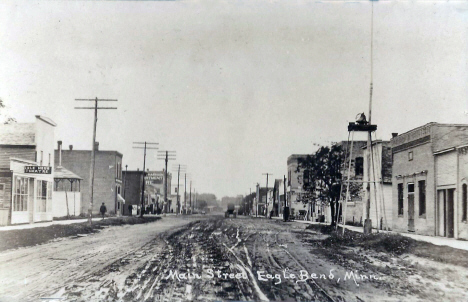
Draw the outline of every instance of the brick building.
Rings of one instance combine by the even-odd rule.
[[[54,162],[54,132],[56,125],[53,121],[46,117],[37,115],[35,123],[16,123],[0,126],[0,225],[27,223],[52,220],[52,191],[54,180],[53,166]]]
[[[152,171],[146,170],[145,179],[144,206],[149,211],[154,212],[160,209],[163,213],[164,201],[164,192],[165,188],[164,179],[164,171]],[[124,194],[126,202],[123,212],[124,215],[129,215],[129,205],[132,205],[137,208],[141,206],[141,195],[143,187],[143,171],[136,170],[138,171],[123,171],[123,174],[125,186]],[[168,196],[167,194],[168,202],[165,211],[169,213],[176,210],[172,205],[170,192],[171,184],[171,174],[168,172]]]
[[[99,150],[99,143],[96,143],[94,180],[93,201],[93,214],[98,214],[100,206],[104,202],[106,206],[108,215],[121,215],[124,204],[122,196],[122,154],[116,151],[107,151]],[[62,150],[62,165],[75,174],[82,178],[81,185],[81,214],[87,214],[90,199],[90,183],[91,151],[87,150],[74,150],[71,144],[68,150]],[[59,154],[59,150],[55,150],[56,165],[58,165]]]
[[[393,166],[393,229],[402,232],[414,232],[418,234],[450,237],[468,239],[467,210],[468,154],[468,125],[430,123],[392,138]]]

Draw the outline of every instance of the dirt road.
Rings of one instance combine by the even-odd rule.
[[[35,247],[0,253],[0,301],[46,301],[48,297],[63,301],[277,301],[422,301],[438,299],[430,278],[412,268],[404,268],[398,260],[392,264],[366,254],[366,259],[372,259],[371,264],[361,263],[357,258],[343,259],[331,258],[319,251],[318,245],[325,236],[306,230],[302,224],[250,218],[225,219],[221,217],[202,218],[168,218],[160,222],[143,225],[110,228],[98,234],[78,239],[67,239]],[[451,286],[451,292],[445,298],[455,301],[466,298],[466,285]]]

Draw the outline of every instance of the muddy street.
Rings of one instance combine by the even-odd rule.
[[[431,279],[422,268],[418,271],[415,265],[406,266],[406,260],[394,259],[390,262],[381,255],[371,253],[346,259],[339,255],[331,257],[326,250],[320,248],[320,242],[327,236],[306,229],[303,224],[242,217],[226,219],[220,216],[185,218],[168,217],[159,222],[138,226],[115,227],[85,238],[67,239],[38,246],[0,254],[2,271],[15,271],[14,276],[0,275],[2,296],[9,297],[9,301],[36,301],[40,300],[81,301],[402,301],[423,301],[436,292],[439,280]],[[446,298],[463,299],[466,287],[449,285]],[[434,269],[427,262],[424,269]],[[353,251],[357,256],[361,251]]]

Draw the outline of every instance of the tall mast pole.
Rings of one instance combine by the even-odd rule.
[[[366,206],[366,219],[364,225],[364,233],[368,234],[372,232],[372,222],[370,218],[370,197],[371,199],[370,188],[371,159],[372,149],[372,136],[371,138],[372,131],[368,130],[367,147],[367,182],[366,191],[367,195]],[[374,10],[373,5],[373,1],[371,1],[371,30],[370,65],[370,87],[369,110],[368,121],[371,125],[372,111],[373,84],[373,18],[373,12]]]
[[[167,182],[168,184],[167,177],[167,171],[168,155],[168,151],[166,151],[165,164],[165,183],[164,200],[165,204],[164,208],[164,212],[165,214],[168,210],[167,190]]]

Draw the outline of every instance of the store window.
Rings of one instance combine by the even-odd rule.
[[[398,188],[398,215],[404,216],[403,215],[403,210],[404,212],[403,203],[403,185],[404,184],[400,183],[397,188]]]
[[[422,181],[418,181],[419,197],[419,215],[421,216],[426,214],[426,181],[424,180],[420,180]]]
[[[27,211],[28,209],[28,195],[29,189],[28,182],[28,178],[16,176],[14,178],[13,205],[13,211]]]

